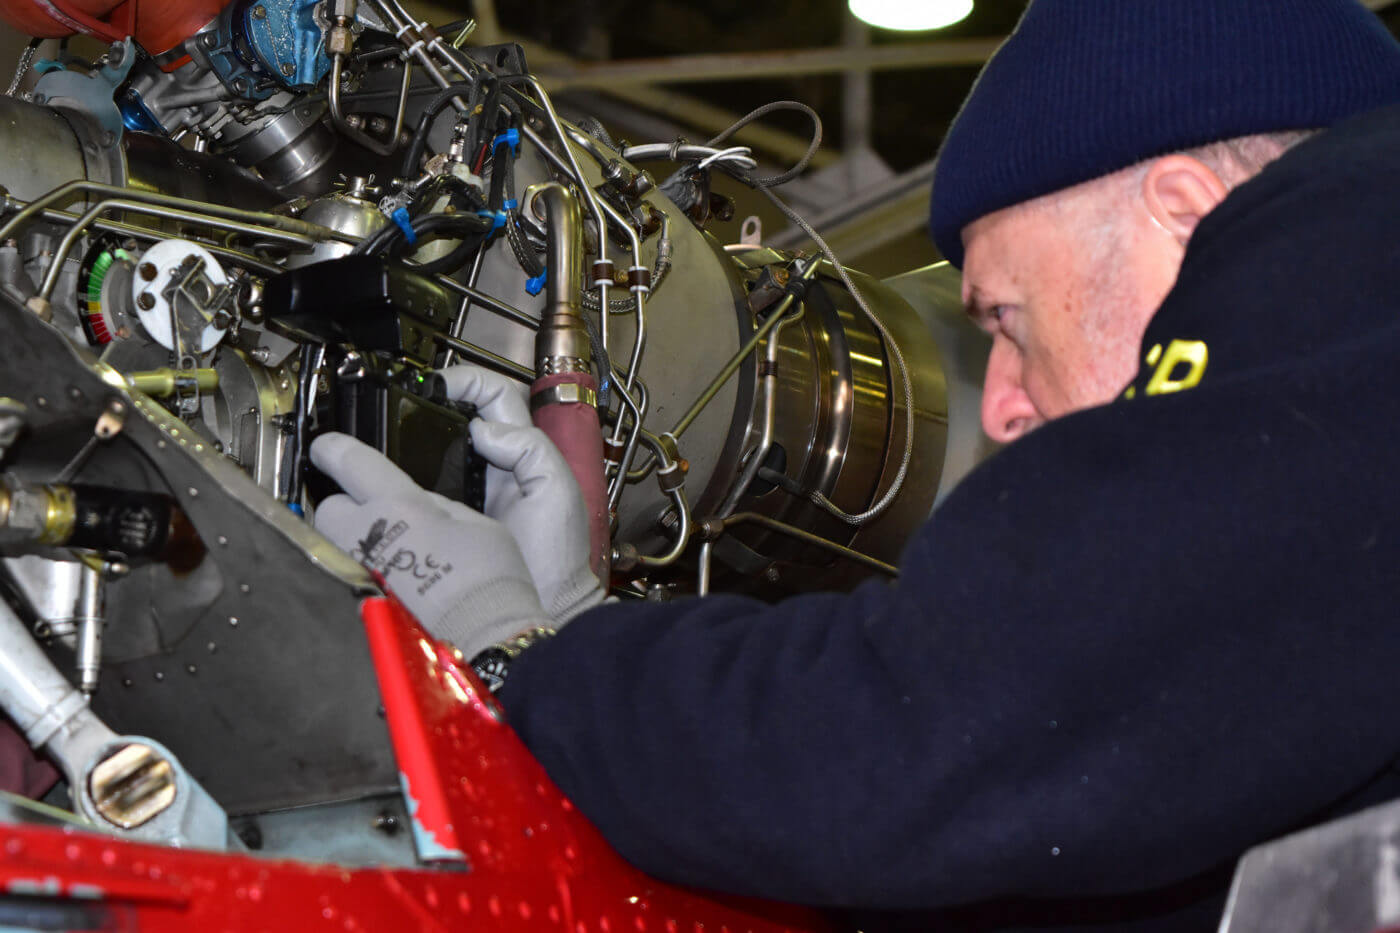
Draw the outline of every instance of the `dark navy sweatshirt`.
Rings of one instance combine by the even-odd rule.
[[[511,722],[555,780],[626,858],[659,877],[691,885],[808,904],[903,914],[922,928],[1214,929],[1234,861],[1251,845],[1400,793],[1400,703],[1400,181],[1400,108],[1360,116],[1299,146],[1227,197],[1194,234],[1177,282],[1144,336],[1142,369],[1123,400],[1057,420],[1003,450],[971,474],[906,546],[897,583],[871,582],[848,594],[811,594],[771,605],[736,597],[596,608],[521,657],[501,694]]]

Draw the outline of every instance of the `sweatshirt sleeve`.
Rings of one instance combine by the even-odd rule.
[[[599,607],[521,657],[502,693],[509,719],[557,783],[627,859],[659,877],[685,884],[806,904],[902,909],[943,907],[999,897],[1087,897],[1145,890],[1185,879],[1281,832],[1382,770],[1398,745],[1393,718],[1358,713],[1388,707],[1395,643],[1388,611],[1335,618],[1339,591],[1394,576],[1386,558],[1362,555],[1364,510],[1322,489],[1334,464],[1291,453],[1313,431],[1304,398],[1275,401],[1276,380],[1266,390],[1147,399],[1073,416],[1035,432],[976,471],[908,545],[897,583],[868,582],[849,594],[812,594],[769,605],[733,596]],[[1297,488],[1318,489],[1316,501],[1297,501]]]

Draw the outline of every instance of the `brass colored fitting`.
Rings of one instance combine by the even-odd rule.
[[[128,830],[141,826],[169,808],[176,798],[176,781],[173,767],[150,746],[132,742],[97,765],[89,776],[89,790],[96,809],[101,816],[115,826]]]
[[[154,370],[124,374],[124,381],[129,388],[155,398],[166,398],[175,395],[182,381],[193,378],[194,384],[200,392],[211,392],[219,386],[219,375],[214,368],[203,368],[191,370],[178,370],[170,368],[162,368]]]
[[[60,545],[71,539],[76,519],[76,498],[72,488],[66,485],[47,485],[42,488],[47,497],[47,505],[43,529],[38,539],[39,543],[47,545]]]

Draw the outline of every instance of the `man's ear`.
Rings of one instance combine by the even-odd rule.
[[[1154,220],[1184,247],[1200,221],[1224,199],[1229,189],[1216,173],[1201,161],[1186,155],[1174,154],[1157,159],[1151,164],[1143,181],[1142,192],[1146,208]]]

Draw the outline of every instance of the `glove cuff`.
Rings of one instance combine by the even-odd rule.
[[[465,592],[457,603],[439,616],[435,624],[427,627],[434,636],[452,642],[469,658],[528,629],[550,626],[550,621],[543,613],[537,594],[531,581],[512,578],[496,578]]]
[[[601,603],[606,595],[597,578],[586,565],[577,568],[554,588],[553,592],[542,601],[546,610],[554,621],[556,626],[561,626],[580,613]]]

